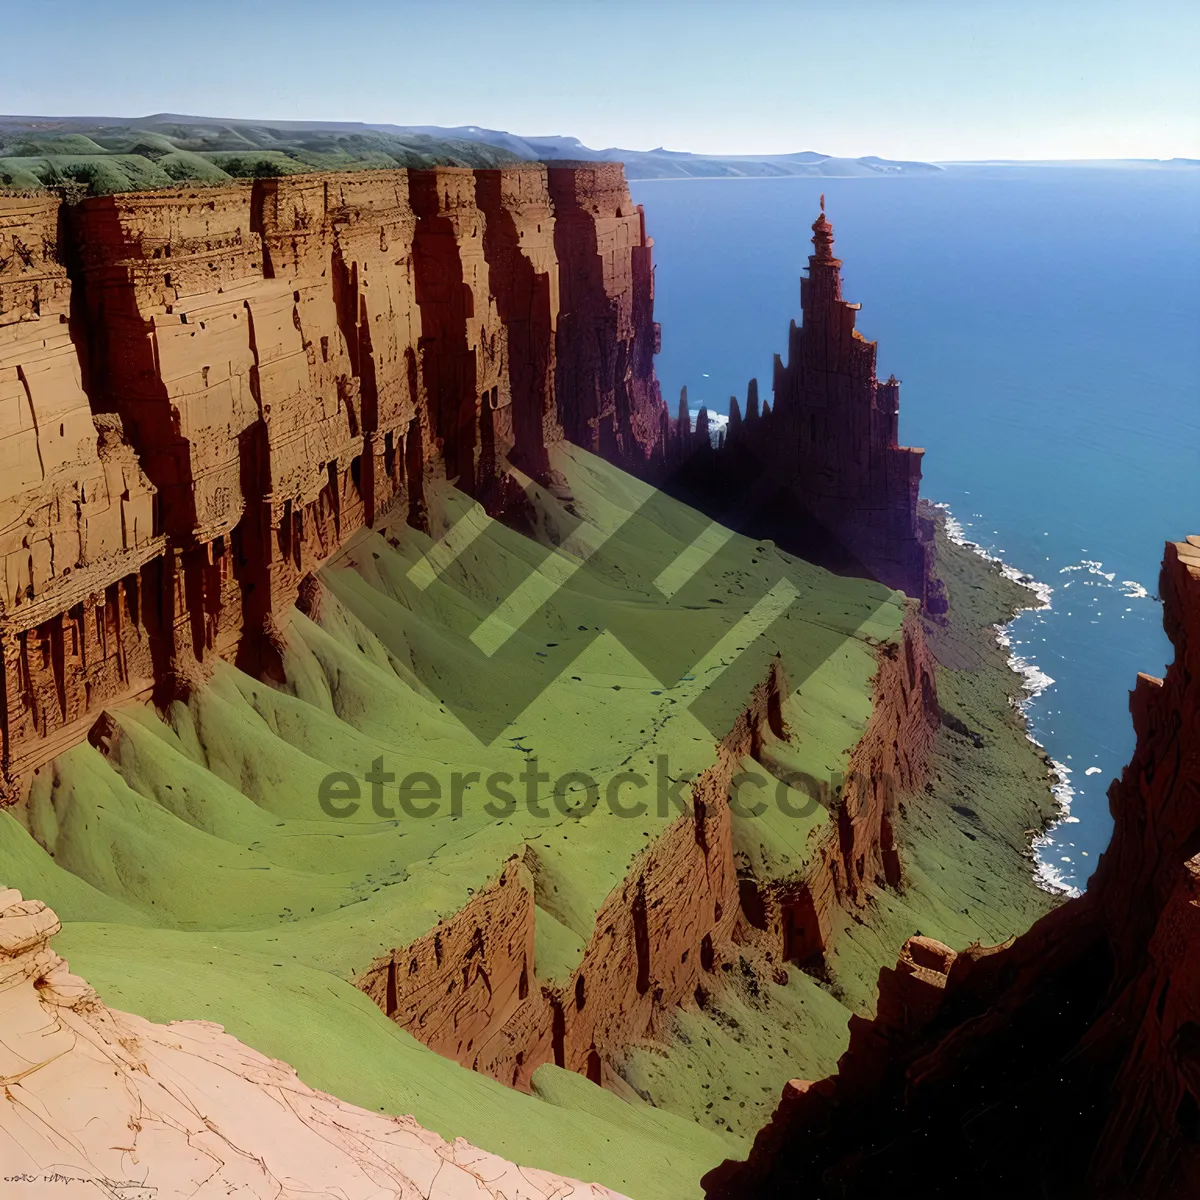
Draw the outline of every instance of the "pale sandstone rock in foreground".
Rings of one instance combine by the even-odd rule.
[[[117,1200],[164,1200],[175,1197],[338,1197],[345,1200],[492,1198],[499,1200],[551,1200],[568,1197],[620,1198],[610,1190],[515,1165],[459,1139],[450,1144],[408,1116],[389,1117],[357,1108],[304,1085],[289,1066],[255,1052],[210,1022],[186,1021],[163,1026],[106,1007],[49,947],[48,939],[61,928],[53,911],[11,889],[0,889],[0,1082],[5,1087],[0,1116],[0,1193],[15,1200],[97,1194]]]

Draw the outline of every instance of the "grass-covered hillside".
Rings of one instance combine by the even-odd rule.
[[[830,1071],[844,1045],[847,1009],[802,972],[748,1007],[735,996],[749,1042],[713,1051],[705,1064],[660,1062],[688,1097],[661,1107],[627,1102],[575,1075],[547,1066],[536,1073],[537,1098],[515,1092],[436,1055],[386,1018],[351,982],[381,952],[406,943],[457,911],[526,844],[540,860],[534,972],[538,979],[562,978],[578,962],[603,899],[623,881],[634,858],[680,815],[652,800],[641,819],[619,818],[603,803],[583,818],[559,813],[548,782],[538,788],[549,815],[489,816],[481,783],[467,788],[460,813],[379,819],[366,802],[348,819],[331,818],[318,803],[321,780],[333,770],[363,778],[379,756],[398,779],[421,770],[446,783],[453,772],[520,771],[532,755],[551,779],[581,770],[601,781],[627,769],[653,780],[663,755],[672,777],[702,771],[778,651],[793,689],[783,712],[794,737],[774,748],[782,767],[820,777],[843,768],[868,719],[876,643],[898,635],[899,595],[868,581],[840,578],[746,538],[714,530],[708,519],[583,451],[568,448],[556,459],[574,494],[570,505],[541,492],[534,538],[491,521],[467,496],[448,488],[432,496],[436,533],[453,526],[461,554],[434,573],[425,557],[435,542],[400,522],[357,535],[322,572],[323,597],[313,616],[291,615],[286,686],[273,689],[227,666],[163,720],[146,708],[117,709],[120,736],[108,758],[86,743],[61,756],[35,780],[27,806],[0,816],[0,880],[52,905],[66,926],[54,945],[111,1005],[156,1019],[209,1018],[259,1050],[293,1064],[306,1082],[370,1109],[412,1113],[425,1125],[528,1163],[603,1182],[637,1198],[696,1195],[701,1174],[728,1155],[739,1154],[788,1075]],[[823,809],[804,820],[747,821],[738,841],[781,874],[802,871],[826,816]],[[729,1038],[716,1021],[699,1016],[688,1025],[694,1037]]]
[[[948,584],[964,641],[939,679],[947,705],[977,736],[944,731],[939,770],[901,829],[912,885],[848,928],[825,980],[790,969],[784,981],[733,970],[704,1006],[680,1011],[670,1040],[634,1049],[620,1069],[630,1089],[625,1099],[552,1065],[539,1068],[528,1096],[438,1056],[389,1019],[352,982],[380,954],[409,942],[459,910],[525,846],[537,857],[535,978],[564,979],[579,961],[602,902],[679,813],[651,802],[639,818],[619,817],[603,802],[583,816],[562,813],[547,782],[537,787],[545,817],[520,804],[509,815],[490,815],[480,782],[432,816],[376,815],[367,799],[343,819],[322,809],[319,789],[330,771],[364,780],[376,758],[398,779],[424,771],[446,786],[454,773],[520,772],[531,757],[551,780],[579,770],[602,782],[625,770],[654,780],[661,760],[675,778],[712,765],[717,745],[778,653],[791,688],[783,713],[791,734],[743,765],[768,781],[841,772],[869,717],[877,644],[899,635],[902,597],[873,582],[838,577],[726,529],[588,453],[568,446],[555,454],[574,499],[535,490],[532,537],[490,520],[471,499],[448,487],[430,493],[434,539],[396,520],[355,536],[321,572],[321,601],[289,616],[285,684],[272,687],[227,666],[162,717],[135,705],[114,711],[119,731],[107,756],[85,742],[64,754],[36,777],[27,804],[0,814],[0,881],[51,904],[65,924],[54,945],[112,1006],[159,1020],[209,1018],[258,1050],[292,1064],[306,1083],[378,1112],[412,1113],[425,1126],[531,1165],[606,1184],[640,1200],[699,1196],[701,1175],[726,1157],[744,1155],[789,1077],[823,1078],[846,1046],[849,1013],[869,1009],[878,970],[917,929],[954,942],[1001,939],[1029,923],[1046,905],[1024,869],[1024,828],[1044,816],[1045,777],[1007,700],[1014,682],[989,627],[1007,613],[985,563],[960,550]],[[820,804],[805,816],[734,816],[735,852],[779,879],[803,872],[829,820]]]
[[[446,165],[477,167],[496,166],[521,161],[517,154],[479,141],[412,133],[314,127],[276,126],[264,123],[153,119],[137,124],[106,124],[100,121],[0,119],[0,188],[20,191],[72,184],[94,195],[169,187],[183,182],[218,183],[239,179],[310,172]]]

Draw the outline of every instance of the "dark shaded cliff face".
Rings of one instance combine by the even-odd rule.
[[[802,325],[790,325],[786,359],[775,358],[772,402],[760,401],[757,379],[749,383],[744,416],[736,398],[731,398],[728,427],[714,448],[702,412],[693,433],[683,397],[678,418],[667,431],[667,487],[730,526],[775,539],[784,549],[839,573],[874,578],[921,600],[929,612],[945,611],[933,569],[932,528],[919,520],[917,510],[923,451],[899,445],[899,386],[894,377],[882,382],[875,377],[876,346],[855,329],[858,306],[842,299],[841,261],[833,256],[832,228],[822,211],[814,225],[807,277],[801,280]]]
[[[709,1197],[777,1196],[803,1185],[822,1197],[865,1197],[918,1185],[924,1195],[1006,1197],[1020,1194],[1157,1200],[1194,1195],[1200,1187],[1200,1009],[1200,735],[1200,537],[1168,545],[1159,588],[1176,657],[1163,680],[1140,675],[1130,700],[1138,741],[1133,759],[1109,792],[1115,824],[1114,837],[1086,893],[1054,910],[1011,945],[953,951],[926,938],[911,938],[895,969],[881,972],[878,1013],[874,1021],[852,1020],[850,1049],[830,1080],[790,1084],[770,1125],[760,1133],[748,1163],[728,1163],[705,1178]]]

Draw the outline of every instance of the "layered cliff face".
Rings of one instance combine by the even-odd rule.
[[[0,631],[5,657],[4,778],[12,791],[33,767],[85,733],[87,714],[156,683],[160,700],[181,691],[220,657],[278,676],[281,645],[276,628],[304,580],[354,533],[397,505],[417,528],[425,524],[426,482],[446,476],[497,513],[523,504],[521,478],[547,479],[549,452],[567,425],[635,468],[651,461],[661,423],[653,363],[651,246],[617,165],[596,168],[388,171],[256,180],[252,185],[168,190],[89,199],[68,210],[49,198],[0,200],[0,441],[5,457],[3,508],[5,586]],[[559,320],[562,293],[570,295],[569,315]]]
[[[482,412],[481,449],[485,474],[495,475],[497,459],[507,453],[515,464],[535,479],[545,479],[549,470],[548,448],[562,439],[555,383],[561,278],[555,231],[558,206],[548,189],[541,185],[541,173],[497,170],[477,172],[476,202],[485,219],[484,248],[495,305],[506,332],[506,360],[503,385]]]
[[[660,332],[653,320],[653,270],[643,211],[630,203],[622,169],[607,164],[571,172],[551,171],[551,190],[557,214],[555,245],[562,270],[560,327],[563,351],[556,375],[563,427],[570,440],[608,458],[645,468],[659,448],[664,414],[652,363],[660,343]]]
[[[911,939],[895,969],[881,972],[877,1018],[852,1021],[850,1048],[832,1079],[791,1084],[746,1164],[728,1163],[706,1178],[709,1196],[767,1196],[816,1179],[827,1195],[872,1196],[909,1178],[914,1158],[934,1154],[939,1168],[921,1179],[929,1195],[1008,1196],[1033,1189],[1056,1195],[1157,1200],[1195,1194],[1199,1187],[1196,963],[1200,925],[1200,653],[1200,537],[1168,545],[1159,588],[1176,657],[1163,680],[1140,675],[1130,701],[1138,740],[1132,761],[1109,791],[1115,833],[1085,894],[1054,910],[1011,944],[954,951],[926,938]]]
[[[0,689],[0,754],[5,780],[20,772],[28,761],[82,737],[80,718],[116,697],[150,686],[155,673],[144,610],[157,585],[152,563],[164,552],[155,520],[154,490],[115,417],[94,415],[82,385],[80,362],[70,331],[71,284],[60,258],[58,203],[43,198],[0,199],[0,559],[3,563],[0,618],[4,671]]]
[[[772,535],[786,548],[836,571],[875,578],[921,601],[929,613],[945,612],[945,604],[934,573],[931,525],[920,520],[917,509],[923,451],[898,443],[899,385],[894,376],[883,382],[876,378],[876,347],[854,327],[859,306],[842,299],[841,261],[833,256],[832,227],[822,212],[812,227],[814,251],[801,286],[802,324],[790,326],[786,364],[776,355],[773,381],[774,405],[760,404],[757,380],[750,381],[744,416],[736,399],[731,397],[728,428],[714,448],[704,410],[692,428],[685,396],[665,438],[676,487],[733,526]]]
[[[183,1195],[214,1188],[262,1198],[324,1190],[349,1198],[478,1198],[547,1200],[568,1195],[620,1200],[615,1192],[505,1161],[458,1138],[451,1144],[407,1117],[368,1112],[304,1085],[291,1068],[247,1048],[211,1022],[187,1021],[164,1026],[107,1007],[48,945],[60,926],[54,911],[12,889],[0,889],[0,1072],[7,1092],[0,1114],[0,1163],[7,1196],[49,1196],[74,1183],[112,1195]]]

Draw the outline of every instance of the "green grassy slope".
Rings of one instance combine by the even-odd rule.
[[[411,940],[460,908],[523,845],[539,856],[536,971],[550,979],[570,972],[591,933],[596,910],[636,857],[679,812],[671,806],[628,820],[601,805],[582,818],[557,812],[547,782],[537,792],[548,815],[489,816],[479,782],[466,783],[459,808],[421,819],[405,815],[388,789],[395,816],[377,817],[366,800],[350,818],[332,819],[317,803],[321,780],[333,769],[362,780],[376,757],[396,776],[428,771],[450,795],[453,774],[504,770],[516,776],[533,756],[551,777],[580,769],[603,781],[623,769],[654,779],[662,755],[674,779],[712,764],[717,733],[727,729],[777,651],[796,690],[786,704],[797,763],[815,773],[838,768],[868,718],[875,642],[898,633],[899,598],[874,583],[839,578],[740,536],[728,539],[666,597],[655,581],[690,546],[712,543],[708,520],[586,453],[570,449],[557,462],[575,494],[571,506],[536,492],[536,537],[526,537],[492,521],[453,489],[433,496],[435,523],[478,535],[427,587],[419,565],[432,540],[398,523],[358,535],[321,573],[326,592],[315,619],[291,615],[286,688],[271,688],[223,664],[192,697],[165,716],[130,707],[114,714],[123,733],[110,759],[82,744],[42,771],[21,814],[32,838],[7,814],[0,817],[0,879],[50,903],[66,923],[55,945],[112,1005],[156,1019],[211,1018],[256,1048],[292,1063],[307,1082],[369,1108],[410,1113],[445,1136],[463,1136],[516,1160],[603,1182],[641,1198],[697,1194],[699,1176],[721,1158],[745,1151],[731,1121],[695,1124],[705,1113],[702,1084],[659,1109],[628,1104],[552,1067],[537,1073],[538,1097],[523,1096],[437,1057],[389,1021],[350,982],[378,953]],[[783,1079],[836,1058],[847,1011],[812,981],[795,974],[768,1012],[763,994],[744,1001],[743,1021],[770,1049],[705,1046],[706,1070],[773,1097]],[[738,841],[780,875],[802,868],[823,812],[803,826],[740,824]],[[775,1050],[771,1030],[790,1021]],[[702,1023],[690,1044],[705,1045]]]

